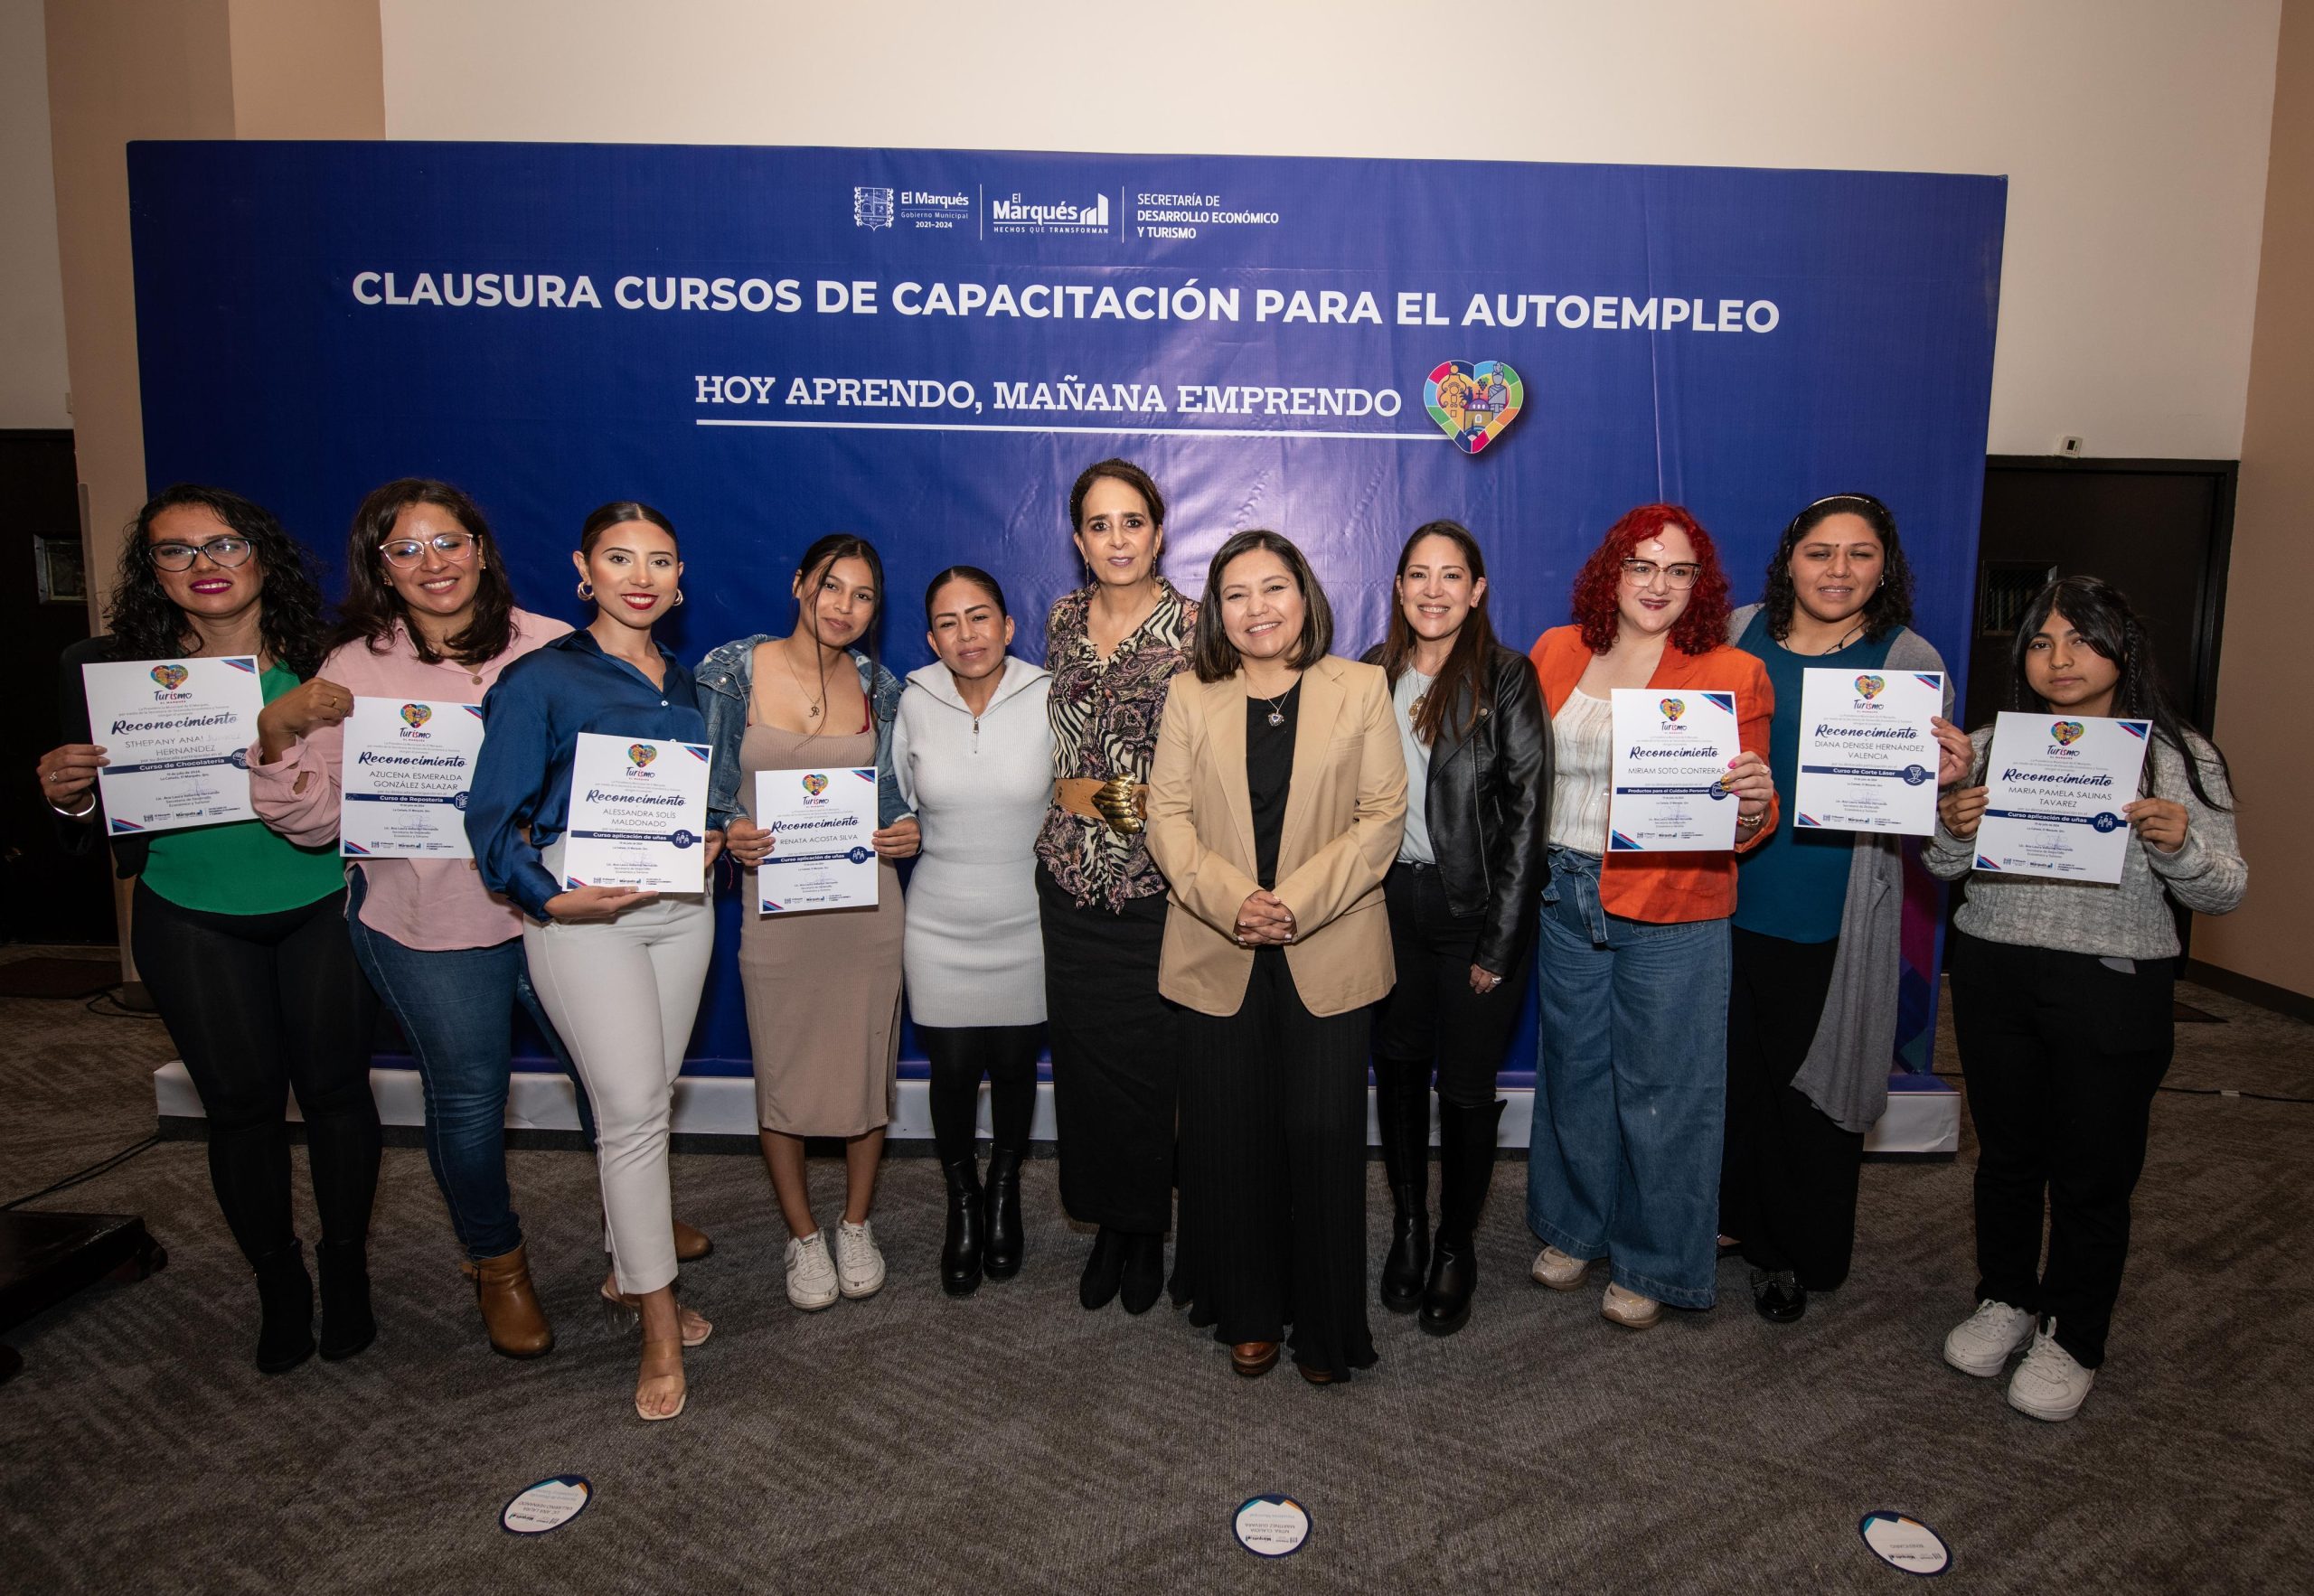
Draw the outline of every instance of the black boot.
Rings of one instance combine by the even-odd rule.
[[[1442,1100],[1440,1105],[1441,1140],[1441,1217],[1427,1283],[1423,1292],[1418,1323],[1424,1331],[1440,1336],[1454,1334],[1467,1323],[1476,1283],[1474,1235],[1495,1169],[1497,1126],[1505,1104],[1501,1100],[1475,1108],[1458,1105]]]
[[[1124,1235],[1124,1259],[1119,1298],[1120,1304],[1128,1314],[1139,1315],[1151,1309],[1162,1292],[1164,1281],[1164,1252],[1162,1233],[1131,1233]]]
[[[990,1280],[1009,1279],[1021,1270],[1024,1246],[1020,1193],[1020,1173],[1023,1156],[1019,1150],[999,1148],[992,1151],[987,1175],[983,1208],[983,1271]]]
[[[324,1241],[316,1245],[322,1314],[321,1357],[329,1362],[352,1357],[368,1347],[375,1339],[377,1328],[371,1303],[365,1241],[337,1243]]]
[[[946,1225],[940,1263],[942,1289],[951,1297],[971,1294],[981,1281],[983,1270],[982,1192],[975,1159],[969,1156],[942,1166],[947,1187]]]
[[[1430,1257],[1429,1219],[1426,1199],[1428,1179],[1429,1069],[1427,1064],[1377,1056],[1374,1061],[1378,1122],[1387,1178],[1394,1202],[1393,1240],[1380,1274],[1379,1300],[1392,1312],[1413,1312],[1421,1298]]]
[[[298,1242],[292,1240],[287,1246],[259,1259],[255,1264],[261,1311],[260,1333],[256,1354],[257,1367],[265,1374],[278,1374],[297,1366],[313,1354],[315,1345],[313,1334],[314,1290]]]
[[[1080,1305],[1087,1310],[1096,1310],[1106,1306],[1118,1293],[1124,1270],[1128,1236],[1104,1225],[1098,1230],[1080,1280]]]

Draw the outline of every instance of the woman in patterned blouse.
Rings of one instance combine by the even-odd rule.
[[[1199,610],[1158,573],[1165,507],[1155,483],[1139,466],[1111,458],[1086,468],[1069,495],[1074,542],[1091,579],[1053,605],[1047,630],[1056,781],[1053,803],[1036,845],[1063,1206],[1074,1218],[1100,1227],[1079,1286],[1082,1306],[1096,1310],[1120,1295],[1128,1313],[1145,1312],[1163,1289],[1163,1237],[1171,1218],[1176,1084],[1172,1017],[1156,985],[1166,912],[1165,881],[1148,855],[1143,829],[1147,776],[1171,679],[1185,666]]]

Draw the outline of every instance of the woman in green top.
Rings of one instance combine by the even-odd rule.
[[[381,1134],[367,1070],[378,1002],[353,959],[345,923],[343,871],[334,847],[299,848],[257,819],[114,839],[117,873],[135,878],[130,940],[136,963],[199,1091],[210,1124],[208,1161],[226,1224],[257,1274],[262,1316],[256,1362],[268,1374],[296,1366],[314,1351],[314,1291],[292,1224],[286,1099],[294,1088],[304,1118],[318,1216],[323,1358],[351,1357],[374,1338],[364,1247],[379,1169]],[[107,618],[109,633],[67,649],[62,661],[62,722],[71,739],[39,760],[42,794],[61,817],[69,848],[85,850],[105,829],[94,780],[106,751],[91,740],[80,665],[99,662],[255,655],[267,702],[343,692],[311,678],[322,651],[321,601],[304,552],[267,510],[223,489],[178,485],[147,502],[130,529]]]

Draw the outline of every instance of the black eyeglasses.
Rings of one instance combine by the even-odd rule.
[[[206,557],[213,565],[222,568],[238,567],[249,559],[253,546],[249,540],[235,535],[214,539],[196,546],[181,542],[168,542],[153,545],[150,551],[153,563],[159,569],[174,572],[189,569],[199,557]]]

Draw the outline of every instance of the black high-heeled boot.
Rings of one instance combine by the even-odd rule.
[[[255,1363],[262,1374],[279,1374],[299,1366],[314,1353],[315,1345],[313,1334],[314,1291],[299,1243],[293,1239],[287,1246],[257,1260],[254,1264],[262,1313]]]
[[[1422,1295],[1418,1323],[1424,1331],[1440,1336],[1454,1334],[1467,1323],[1476,1283],[1474,1231],[1494,1174],[1498,1122],[1505,1105],[1501,1100],[1475,1108],[1458,1105],[1441,1100],[1441,1216],[1428,1280]]]
[[[1124,1259],[1119,1294],[1120,1304],[1128,1314],[1138,1315],[1145,1312],[1156,1302],[1164,1287],[1163,1236],[1162,1233],[1133,1233],[1124,1236]]]
[[[1379,1276],[1379,1300],[1392,1312],[1412,1312],[1419,1304],[1431,1253],[1426,1194],[1428,1181],[1429,1071],[1428,1065],[1377,1056],[1373,1061],[1378,1122],[1386,1175],[1394,1202],[1393,1239]]]
[[[367,1348],[375,1339],[377,1328],[372,1306],[364,1241],[334,1243],[325,1240],[316,1245],[322,1318],[319,1354],[327,1362],[349,1358]]]
[[[1117,1295],[1124,1265],[1127,1236],[1105,1225],[1098,1230],[1080,1279],[1079,1304],[1087,1310],[1096,1310],[1106,1306]]]
[[[983,1268],[983,1195],[974,1158],[970,1156],[942,1166],[947,1187],[946,1225],[940,1263],[942,1288],[950,1296],[964,1296],[972,1293],[981,1281]]]
[[[1020,1188],[1022,1152],[1000,1147],[992,1151],[987,1173],[983,1207],[983,1272],[989,1280],[1005,1280],[1016,1274],[1021,1266],[1024,1247]]]

